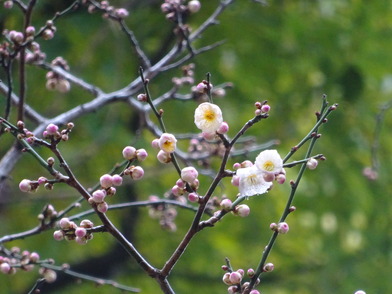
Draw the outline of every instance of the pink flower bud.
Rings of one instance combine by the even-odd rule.
[[[176,181],[176,185],[180,188],[184,189],[186,185],[185,186],[185,182],[181,179],[179,179]]]
[[[70,91],[71,85],[69,81],[63,78],[59,79],[58,80],[58,81],[55,88],[57,88],[55,89],[61,93],[66,93]]]
[[[58,130],[58,126],[53,124],[49,124],[46,128],[46,131],[48,135],[53,135],[57,134]]]
[[[216,139],[216,135],[215,133],[203,132],[202,133],[202,137],[207,141],[212,141]]]
[[[188,196],[188,200],[193,203],[194,203],[198,202],[199,198],[197,194],[193,192],[191,193],[189,193]]]
[[[112,182],[114,186],[120,186],[122,184],[123,180],[123,179],[120,175],[116,174],[112,176]]]
[[[19,189],[23,192],[27,192],[31,191],[32,187],[31,186],[31,181],[27,179],[23,179],[19,184]]]
[[[57,275],[55,271],[54,270],[46,269],[45,268],[45,273],[44,271],[43,276],[46,282],[48,283],[52,283],[56,281],[57,277]]]
[[[203,82],[199,83],[196,87],[196,90],[201,93],[204,93],[207,89],[207,84],[206,84]]]
[[[45,29],[43,32],[42,36],[44,40],[49,40],[53,38],[54,37],[54,33],[53,32],[51,29]]]
[[[151,146],[155,149],[160,149],[159,146],[159,139],[155,139],[151,142]]]
[[[195,181],[198,176],[198,172],[194,167],[190,166],[188,167],[186,167],[181,170],[181,179],[186,182],[191,183]]]
[[[190,185],[193,190],[197,190],[199,187],[200,183],[198,179],[196,179],[191,183],[190,184]]]
[[[81,245],[83,245],[87,244],[88,239],[87,241],[87,239],[83,237],[78,237],[78,235],[75,239],[75,242]]]
[[[53,236],[55,240],[60,241],[64,239],[64,235],[63,231],[59,230],[55,230],[57,231],[54,231]]]
[[[237,162],[233,164],[233,169],[236,170],[240,168],[242,168],[240,163]]]
[[[147,158],[148,154],[146,150],[144,149],[140,149],[136,150],[136,156],[138,161],[141,162],[145,160]]]
[[[287,177],[283,174],[278,174],[276,177],[276,179],[277,183],[282,184],[285,182],[286,178]]]
[[[103,188],[108,188],[112,186],[113,184],[112,180],[112,176],[108,174],[106,174],[100,177],[100,184],[102,187]]]
[[[289,230],[289,225],[285,222],[281,222],[277,225],[277,229],[278,233],[282,234],[286,234]]]
[[[71,225],[71,221],[67,218],[62,218],[61,220],[60,218],[59,225],[61,229],[69,229]]]
[[[9,263],[3,262],[5,263],[1,263],[0,266],[0,271],[5,274],[6,274],[10,273],[11,269],[11,267]]]
[[[231,274],[230,272],[230,281],[232,284],[236,284],[240,283],[242,279],[242,275],[240,273],[236,272],[232,272]]]
[[[115,15],[121,19],[123,19],[127,17],[128,17],[129,13],[125,8],[120,8],[115,10]]]
[[[183,195],[184,191],[184,190],[180,188],[176,185],[174,185],[171,190],[171,191],[173,195],[178,197],[179,196]]]
[[[250,291],[249,294],[260,294],[260,292],[258,290],[254,289]]]
[[[135,159],[136,155],[136,148],[135,148],[131,146],[127,146],[123,149],[122,154],[125,159],[130,160]]]
[[[271,223],[270,225],[270,229],[274,231],[277,230],[278,225],[275,223]]]
[[[106,190],[107,194],[107,196],[114,196],[116,193],[116,188],[112,187],[111,187]]]
[[[365,167],[362,172],[362,173],[367,179],[372,180],[376,180],[378,177],[378,172],[376,170],[371,167]]]
[[[307,162],[306,167],[307,165],[308,169],[312,170],[316,169],[317,165],[318,165],[318,161],[314,158],[310,158]]]
[[[144,172],[143,168],[139,166],[136,166],[132,168],[131,171],[130,175],[133,180],[139,180],[144,177]]]
[[[84,220],[82,220],[80,224],[80,227],[87,228],[92,228],[93,226],[93,222],[89,221],[91,220],[86,219]]]
[[[188,8],[191,13],[195,13],[199,11],[201,7],[200,1],[196,0],[192,0],[188,2]]]
[[[253,165],[253,164],[250,160],[246,160],[241,163],[241,167],[244,168],[252,167]]]
[[[155,202],[160,200],[158,196],[154,195],[150,195],[149,197],[149,201],[151,202]]]
[[[76,237],[83,238],[85,235],[86,237],[87,231],[85,228],[79,227],[75,230],[75,233]]]
[[[103,202],[106,196],[106,194],[105,190],[97,190],[93,192],[92,197],[92,201],[96,203],[100,203]]]
[[[256,109],[254,113],[256,117],[257,116],[260,116],[262,113],[261,109]]]
[[[265,272],[270,272],[274,270],[274,265],[272,263],[269,263],[265,264],[265,265],[263,269]]]
[[[247,274],[251,279],[253,277],[255,273],[254,269],[250,268],[247,270]]]
[[[275,179],[275,175],[271,173],[263,173],[263,178],[265,182],[271,182]]]
[[[28,26],[25,31],[26,35],[29,36],[34,36],[35,32],[35,28],[32,26]]]
[[[10,38],[13,42],[18,43],[22,43],[24,38],[24,37],[23,33],[14,31],[10,31],[13,33],[10,33]]]
[[[231,180],[231,184],[234,186],[238,187],[240,184],[240,177],[235,175],[234,175]]]
[[[359,290],[354,293],[355,294],[366,294],[366,292],[362,290]]]
[[[267,104],[265,104],[261,106],[261,111],[264,113],[268,113],[270,110],[270,106]]]
[[[157,158],[159,162],[163,163],[167,163],[171,162],[171,158],[170,154],[162,150],[160,150],[157,155]]]
[[[140,93],[137,97],[137,100],[141,102],[147,102],[147,95],[143,93],[141,95]]]
[[[225,134],[227,133],[229,129],[229,125],[225,122],[222,122],[222,123],[218,129],[217,128],[217,133],[221,134]]]
[[[4,8],[7,9],[11,9],[13,6],[13,1],[9,0],[8,0],[4,2]]]
[[[250,210],[249,206],[245,204],[240,204],[242,205],[238,205],[235,209],[236,214],[242,217],[247,217],[249,215],[250,211]]]
[[[97,210],[102,213],[106,213],[108,209],[108,204],[106,202],[102,202],[98,204],[97,205]]]
[[[227,199],[223,199],[220,204],[220,206],[222,209],[223,210],[230,210],[232,205],[232,201],[231,200],[226,198]]]
[[[226,285],[232,285],[232,283],[230,279],[230,272],[229,274],[228,272],[224,274],[222,280]]]

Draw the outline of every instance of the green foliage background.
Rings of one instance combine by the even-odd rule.
[[[248,1],[236,1],[220,18],[220,24],[208,30],[196,44],[200,46],[224,39],[225,44],[194,59],[197,80],[203,80],[206,72],[211,72],[213,85],[229,81],[235,84],[225,98],[215,101],[222,109],[232,136],[253,114],[253,102],[266,99],[272,107],[270,118],[249,130],[260,142],[277,138],[282,142],[277,148],[283,156],[307,133],[314,123],[314,113],[319,107],[324,92],[331,103],[339,102],[339,108],[324,127],[316,151],[328,157],[317,169],[306,173],[295,200],[297,211],[289,216],[290,233],[279,238],[269,260],[275,264],[275,271],[264,276],[260,289],[264,293],[282,294],[333,293],[353,293],[362,287],[368,294],[388,293],[392,260],[392,203],[391,199],[392,145],[390,111],[386,114],[378,153],[381,163],[378,180],[369,182],[362,174],[362,169],[371,164],[370,149],[374,134],[375,118],[380,106],[391,99],[392,3],[386,0],[371,1],[349,0],[290,1],[276,0],[264,6]],[[170,279],[177,293],[226,293],[220,268],[228,256],[235,268],[256,267],[262,251],[270,236],[269,223],[278,220],[288,195],[289,184],[275,187],[268,195],[250,199],[251,215],[244,220],[230,215],[214,228],[203,231],[194,240],[174,270]],[[146,132],[138,136],[133,133],[135,112],[124,104],[113,104],[77,120],[70,141],[61,145],[64,155],[85,187],[91,186],[121,158],[121,150],[127,143],[150,150],[150,158],[143,164],[147,174],[143,181],[127,184],[112,201],[142,200],[153,194],[161,196],[176,180],[174,168],[159,166],[150,147],[151,136]],[[116,25],[103,19],[99,14],[88,14],[83,8],[58,20],[55,39],[40,43],[49,60],[61,55],[69,62],[72,72],[108,92],[123,87],[137,76],[138,64],[127,41]],[[41,190],[35,194],[21,194],[16,187],[22,178],[36,178],[46,174],[27,153],[10,176],[8,193],[2,196],[0,207],[0,236],[28,229],[36,225],[36,216],[45,203],[53,203],[59,211],[78,197],[70,189],[56,186],[53,192]],[[188,211],[179,211],[176,232],[162,231],[157,222],[149,217],[146,208],[111,212],[109,216],[125,230],[136,224],[133,243],[149,261],[160,268],[173,251],[190,224],[193,215]],[[164,53],[165,46],[175,41],[170,37],[172,28],[160,11],[160,1],[112,1],[115,6],[124,6],[130,9],[128,24],[153,61]],[[53,257],[57,264],[66,263],[72,265],[93,257],[99,258],[114,246],[114,241],[106,235],[98,235],[85,246],[52,240],[51,231],[37,236],[8,244],[39,253],[45,258]],[[29,66],[27,103],[51,117],[93,98],[75,86],[67,95],[45,90],[45,71]],[[175,133],[196,132],[192,116],[196,103],[169,102],[163,106],[169,132]],[[142,288],[143,293],[159,293],[156,283],[146,276],[130,258],[112,269],[109,277],[122,283]],[[34,271],[10,276],[0,275],[1,293],[23,293],[38,277]],[[38,28],[57,11],[66,7],[67,1],[40,1],[32,20]],[[57,288],[54,293],[112,293],[117,291],[106,286],[95,289],[90,282]],[[156,96],[171,87],[171,77],[180,75],[180,70],[173,70],[150,81],[152,95]],[[20,30],[21,24],[15,8],[10,11],[0,8],[0,22],[3,28]],[[202,11],[188,19],[191,27],[200,23],[219,1],[202,1]],[[236,192],[226,180],[223,189],[217,188],[216,196],[225,193],[233,199]],[[0,155],[11,145],[11,139],[1,136]],[[203,187],[208,187],[209,177],[201,177]],[[295,176],[295,171],[288,171],[288,178]],[[133,223],[121,223],[124,216]],[[0,107],[4,109],[4,99],[0,99]],[[252,161],[256,154],[249,154]]]

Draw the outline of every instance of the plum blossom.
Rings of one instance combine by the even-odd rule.
[[[279,154],[276,150],[264,150],[257,156],[255,162],[255,166],[261,171],[268,174],[277,174],[281,172],[283,168],[283,161]]]
[[[265,194],[272,185],[272,182],[266,182],[263,176],[263,172],[254,166],[250,167],[237,169],[237,175],[239,178],[239,190],[241,196],[252,196],[258,194]]]
[[[160,138],[159,141],[159,145],[160,149],[167,153],[172,153],[175,151],[176,147],[177,140],[173,134],[165,133],[163,133]]]
[[[202,132],[209,133],[214,133],[218,130],[222,123],[223,119],[221,109],[217,105],[206,102],[201,104],[196,108],[194,116],[194,120],[195,124]]]

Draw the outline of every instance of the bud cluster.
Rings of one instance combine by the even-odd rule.
[[[10,252],[9,256],[0,256],[0,272],[4,274],[15,274],[18,269],[25,271],[31,271],[35,265],[39,265],[41,262],[39,254],[35,252],[30,252],[26,250],[22,251],[17,247],[13,247]],[[48,263],[53,263],[53,261],[49,260],[44,261]]]
[[[114,6],[110,5],[109,1],[104,0],[98,3],[96,2],[92,2],[84,0],[81,2],[88,5],[88,11],[89,13],[93,13],[97,11],[99,11],[103,12],[103,18],[111,18],[117,20],[121,20],[126,18],[129,16],[129,12],[127,9],[123,8],[115,8]]]
[[[82,220],[78,227],[75,222],[72,221],[67,218],[63,218],[58,222],[60,229],[53,232],[53,236],[55,240],[60,241],[64,239],[68,241],[75,240],[79,244],[83,245],[93,238],[93,235],[91,231],[93,227],[93,223],[89,220]]]
[[[135,147],[131,146],[127,146],[123,149],[122,153],[123,157],[128,160],[130,161],[137,160],[140,162],[144,161],[147,158],[148,154],[146,150],[141,148],[142,149],[136,149]]]
[[[186,65],[181,68],[182,72],[182,77],[173,77],[172,80],[173,84],[177,87],[180,87],[184,85],[193,85],[195,81],[194,78],[194,70],[195,66],[192,62],[191,64]]]
[[[27,179],[23,179],[19,184],[19,189],[23,192],[27,192],[34,193],[38,190],[39,186],[43,185],[47,190],[52,190],[53,188],[53,183],[52,183],[46,178],[42,176],[43,177],[39,177],[36,181],[34,181]]]
[[[262,102],[256,102],[255,105],[256,109],[255,112],[255,116],[260,116],[260,115],[268,113],[270,110],[270,106],[268,105],[266,100],[261,103]]]
[[[18,121],[16,125],[17,129],[17,138],[20,140],[24,139],[30,144],[32,144],[34,142],[35,138],[33,133],[26,128],[24,122],[22,121]],[[12,131],[11,127],[7,127],[3,129],[6,132],[10,132]]]
[[[218,137],[214,135],[215,140],[211,141],[206,140],[202,134],[196,138],[192,138],[189,142],[189,147],[188,145],[187,152],[192,156],[197,157],[201,157],[199,161],[198,161],[200,165],[204,168],[209,168],[210,166],[211,159],[214,155],[220,157],[224,155],[225,149],[224,145]],[[211,156],[204,156],[208,154]]]
[[[58,215],[58,213],[53,206],[54,205],[49,204],[45,206],[42,212],[38,215],[38,219],[42,222],[45,222],[50,224],[56,220]]]
[[[46,83],[46,88],[49,90],[55,90],[60,92],[61,93],[66,93],[70,90],[71,86],[70,82],[62,76],[57,73],[53,71],[48,71],[46,75],[47,82]],[[66,60],[61,57],[57,57],[50,63],[54,66],[56,66],[60,67],[66,71],[69,71],[69,66]]]
[[[271,223],[270,225],[270,229],[279,233],[280,234],[286,234],[289,230],[289,225],[285,222],[281,222],[277,224],[275,223]]]
[[[159,162],[164,163],[170,163],[172,159],[171,154],[176,150],[177,146],[177,140],[173,134],[165,133],[163,133],[159,139],[154,139],[151,144],[155,149],[160,149],[157,155],[157,158]]]
[[[43,132],[42,136],[46,139],[49,139],[57,141],[68,141],[69,137],[69,134],[72,130],[74,126],[73,122],[69,122],[63,130],[59,131],[59,127],[56,125],[52,123],[49,124]]]
[[[225,284],[229,286],[228,288],[228,292],[229,294],[240,293],[249,286],[250,282],[243,282],[243,278],[245,277],[245,273],[243,269],[239,269],[235,271],[232,271],[228,266],[224,265],[223,264],[222,269],[227,272],[225,272],[222,279]],[[256,272],[251,268],[247,270],[246,275],[248,278],[252,278]],[[260,294],[260,292],[256,290],[253,290],[249,293],[256,294]],[[256,285],[258,285],[260,281],[261,280],[257,279]]]
[[[187,3],[183,0],[165,0],[163,4],[161,6],[161,11],[166,15],[166,19],[173,21],[177,21],[178,15],[178,14],[195,13],[199,11],[201,7],[201,5],[200,1],[196,0],[192,0]]]
[[[105,200],[106,196],[114,196],[116,193],[116,188],[113,186],[120,186],[122,183],[123,179],[120,175],[116,174],[114,175],[104,174],[104,175],[100,177],[100,181],[101,189],[99,189],[93,192],[91,197],[88,200],[89,203],[93,205],[93,204],[96,205],[97,210],[102,213],[106,213],[108,209],[108,205]]]
[[[177,210],[173,207],[168,205],[162,204],[151,204],[149,210],[149,216],[154,219],[158,219],[159,221],[160,226],[164,229],[170,231],[176,231],[177,227],[174,221],[177,215]],[[160,200],[159,196],[152,195],[148,198],[150,202],[156,202]],[[181,197],[177,197],[177,202],[178,201],[184,204],[186,203],[186,199],[184,197],[180,196]],[[166,199],[167,198],[171,198],[169,194],[165,194]]]
[[[51,40],[54,36],[54,35],[57,30],[57,29],[54,25],[53,21],[52,20],[48,20],[45,27],[41,28],[43,30],[42,32],[42,36],[44,40]]]

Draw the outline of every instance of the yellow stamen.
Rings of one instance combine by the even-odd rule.
[[[264,169],[267,171],[273,171],[274,169],[274,165],[272,161],[266,161],[263,165]]]
[[[204,117],[205,119],[209,121],[213,121],[215,118],[215,113],[212,111],[209,110],[205,112]]]

